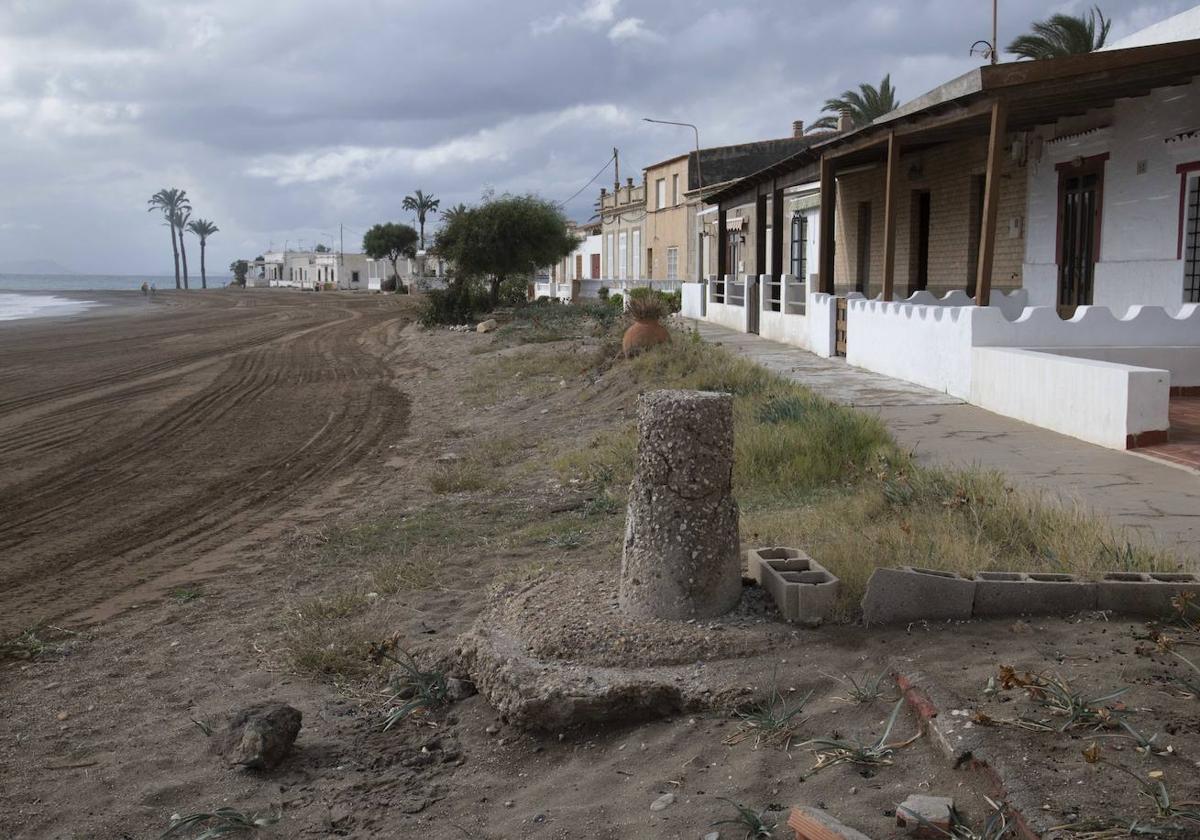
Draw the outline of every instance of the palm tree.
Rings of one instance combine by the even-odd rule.
[[[183,287],[185,290],[189,289],[189,282],[184,234],[190,219],[192,209],[189,205],[181,208],[172,218],[173,224],[178,233],[180,255],[182,260],[182,271]]]
[[[1106,43],[1112,21],[1105,18],[1098,6],[1093,8],[1087,17],[1062,14],[1055,14],[1044,21],[1037,21],[1032,24],[1030,33],[1019,36],[1008,45],[1007,51],[1022,58],[1041,59],[1088,53],[1098,50]]]
[[[197,219],[188,223],[188,230],[198,237],[200,245],[202,289],[207,289],[206,278],[206,270],[205,253],[207,238],[220,230],[215,224],[208,220],[202,219]]]
[[[415,212],[417,217],[421,250],[425,250],[424,228],[427,214],[436,212],[441,201],[432,195],[425,195],[419,188],[414,195],[405,196],[402,205],[403,209]]]
[[[866,83],[860,84],[858,90],[847,90],[838,97],[827,100],[822,110],[831,114],[815,121],[810,128],[817,130],[838,129],[838,115],[848,114],[853,128],[864,126],[898,107],[895,88],[891,85],[889,73],[882,80],[878,88]]]
[[[190,203],[186,195],[186,191],[176,188],[164,188],[155,193],[148,202],[148,212],[157,211],[161,212],[166,219],[171,233],[171,242],[174,260],[176,288],[180,289],[180,272],[179,253],[176,238],[175,216],[181,209],[187,207],[190,211]]]

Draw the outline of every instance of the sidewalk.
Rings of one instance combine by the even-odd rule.
[[[1129,527],[1169,547],[1176,546],[1192,566],[1200,566],[1200,474],[1132,453],[1107,449],[980,409],[947,395],[847,365],[842,359],[824,359],[804,350],[702,322],[691,322],[707,342],[718,343],[836,402],[871,411],[883,419],[902,447],[914,452],[924,462],[963,466],[975,464],[1007,473],[1015,483],[1052,492],[1065,499],[1076,500],[1117,525]]]

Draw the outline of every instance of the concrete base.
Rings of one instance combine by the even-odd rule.
[[[879,568],[871,575],[862,603],[864,622],[868,625],[911,622],[921,620],[966,620],[972,617],[976,583],[951,572],[903,567],[898,569]]]
[[[750,576],[769,592],[785,620],[816,626],[832,615],[840,587],[840,580],[802,551],[794,548],[774,547],[749,551],[747,560]]]
[[[510,723],[521,728],[556,731],[576,725],[612,722],[626,723],[678,713],[739,706],[756,699],[778,665],[779,650],[794,643],[794,629],[770,620],[771,612],[761,589],[747,588],[735,610],[720,618],[701,622],[638,619],[627,616],[617,605],[618,579],[613,572],[586,572],[577,574],[556,574],[496,596],[459,644],[458,654],[481,695]]]

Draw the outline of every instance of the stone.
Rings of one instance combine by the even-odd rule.
[[[1093,583],[1068,574],[1024,573],[1018,572],[979,572],[974,575],[975,587],[973,615],[977,618],[1024,615],[1063,615],[1095,609],[1097,601],[1096,588]]]
[[[896,807],[896,823],[898,827],[904,828],[909,836],[939,840],[951,834],[951,814],[954,804],[952,798],[918,794],[912,794]]]
[[[721,836],[719,831],[713,831],[708,833],[703,836],[703,840],[720,840],[720,836]]]
[[[498,323],[496,319],[489,319],[477,324],[476,329],[477,333],[487,333],[496,330],[498,326]]]
[[[672,804],[675,800],[675,794],[669,792],[660,796],[651,803],[650,810],[656,812],[664,810]]]
[[[975,582],[950,572],[909,567],[876,569],[869,580],[862,602],[864,624],[904,623],[921,620],[968,620],[973,614]]]
[[[232,715],[225,731],[213,737],[210,750],[224,758],[230,765],[260,770],[271,770],[280,764],[289,754],[301,728],[302,713],[289,705],[277,702],[268,702],[249,706]]]
[[[1097,584],[1097,609],[1117,613],[1159,618],[1166,617],[1173,612],[1172,599],[1180,593],[1190,591],[1200,597],[1200,577],[1189,573],[1108,573]]]
[[[475,684],[470,680],[451,677],[446,680],[446,691],[448,699],[454,702],[460,701],[474,695],[476,692]]]
[[[817,626],[833,613],[841,581],[802,551],[784,546],[751,550],[748,554],[749,575],[770,593],[784,619],[790,622],[798,622],[811,626]]]
[[[871,840],[867,836],[856,830],[845,825],[822,809],[805,806],[794,806],[791,811],[787,824],[795,833],[796,840]]]
[[[621,611],[633,617],[683,620],[719,616],[734,608],[742,594],[738,528],[738,509],[731,492],[733,460],[733,400],[730,394],[677,390],[659,390],[642,395],[638,404],[639,442],[635,477],[630,487],[619,596]]]

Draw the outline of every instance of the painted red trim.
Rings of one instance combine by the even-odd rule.
[[[1190,173],[1200,169],[1200,160],[1177,165],[1176,170],[1180,177],[1179,219],[1178,223],[1177,260],[1182,260],[1183,256],[1184,231],[1185,225],[1186,195],[1187,180]]]
[[[1134,434],[1128,434],[1126,438],[1126,449],[1133,449],[1150,446],[1162,445],[1169,442],[1169,430],[1152,430]]]

